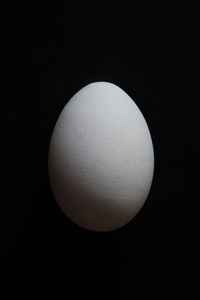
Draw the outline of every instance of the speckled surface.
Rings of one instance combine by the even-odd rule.
[[[107,231],[116,229],[128,223],[139,211],[147,198],[151,185],[154,166],[154,157],[152,141],[146,121],[135,103],[122,89],[115,85],[107,82],[96,82],[86,86],[76,93],[66,105],[60,115],[55,126],[52,136],[49,149],[49,174],[52,190],[58,204],[64,213],[75,223],[87,229],[98,231]]]

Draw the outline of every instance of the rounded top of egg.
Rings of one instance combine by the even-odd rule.
[[[108,82],[96,82],[87,85],[76,93],[66,105],[62,111],[56,123],[52,136],[49,148],[49,177],[53,193],[61,210],[76,224],[86,229],[97,231],[108,231],[117,229],[128,223],[139,212],[147,197],[152,183],[154,164],[154,157],[152,141],[147,124],[141,112],[133,100],[120,87]]]

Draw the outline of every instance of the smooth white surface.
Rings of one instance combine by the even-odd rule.
[[[152,142],[148,127],[142,114],[132,99],[121,89],[115,85],[107,82],[96,82],[88,85],[75,94],[66,105],[60,115],[53,131],[49,149],[49,176],[52,190],[59,206],[66,215],[75,223],[87,229],[98,231],[107,231],[117,229],[129,222],[138,212],[146,200],[151,186],[154,166],[154,156]]]

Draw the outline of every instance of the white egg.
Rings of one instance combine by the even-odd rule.
[[[95,82],[86,86],[76,93],[66,105],[60,115],[53,131],[49,149],[49,175],[51,187],[58,204],[67,217],[76,224],[86,229],[97,231],[110,231],[121,227],[126,224],[136,215],[143,205],[148,195],[152,182],[154,166],[154,155],[152,141],[147,124],[140,110],[131,98],[120,88],[112,83],[104,82]]]

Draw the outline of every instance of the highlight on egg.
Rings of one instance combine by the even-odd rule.
[[[56,200],[60,208],[69,219],[76,224],[86,229],[96,231],[110,231],[120,228],[132,220],[142,207],[149,193],[152,182],[154,167],[154,154],[152,140],[148,126],[141,112],[133,100],[120,87],[108,82],[94,82],[79,90],[67,103],[60,114],[53,131],[49,147],[48,167],[50,184]]]

